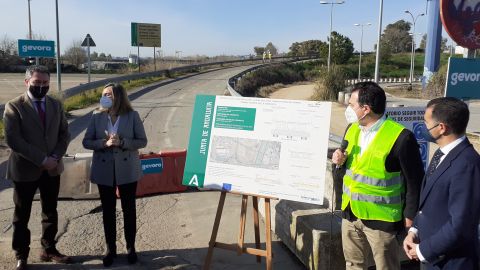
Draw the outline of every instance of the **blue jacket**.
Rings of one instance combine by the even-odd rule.
[[[478,231],[480,212],[480,157],[468,140],[468,138],[450,151],[431,176],[423,178],[426,182],[421,191],[419,209],[413,225],[418,229],[418,235],[420,242],[420,251],[428,262],[427,269],[460,269],[464,270],[479,269],[478,262],[478,250],[479,246]]]

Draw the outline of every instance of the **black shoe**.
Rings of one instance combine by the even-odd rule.
[[[44,262],[52,262],[65,264],[69,264],[73,263],[73,261],[71,257],[65,255],[60,253],[58,250],[54,249],[52,250],[48,250],[50,251],[43,250],[40,255],[40,260]]]
[[[17,260],[16,268],[14,269],[19,270],[26,270],[27,268],[27,260],[22,259],[18,259],[20,260]]]
[[[115,253],[107,253],[107,254],[103,259],[103,263],[104,267],[108,267],[112,265],[114,260],[117,256],[117,254]]]
[[[136,253],[135,250],[130,250],[132,251],[129,251],[127,256],[127,260],[129,264],[135,264],[137,262],[138,258]]]

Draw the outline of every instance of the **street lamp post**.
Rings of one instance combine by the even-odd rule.
[[[413,71],[414,67],[415,41],[415,27],[417,19],[421,16],[423,16],[426,14],[422,13],[415,16],[408,10],[405,10],[405,13],[410,14],[412,18],[413,25],[412,38],[412,48],[411,57],[410,76],[410,80],[409,78],[410,83],[410,87],[412,87],[414,70]]]
[[[330,28],[329,43],[329,47],[327,65],[328,71],[330,71],[331,57],[331,51],[332,37],[332,33],[333,15],[333,6],[336,4],[340,5],[346,2],[342,0],[340,1],[333,2],[333,0],[330,2],[324,1],[320,1],[320,4],[329,4],[331,5],[330,22]]]
[[[376,55],[375,74],[375,82],[378,83],[379,81],[379,76],[380,56],[380,50],[381,44],[380,46],[382,28],[383,8],[383,0],[380,0],[379,17],[378,36],[378,38],[376,50]]]
[[[358,24],[358,23],[353,25],[358,26],[362,27],[361,28],[361,39],[360,46],[361,44],[360,50],[359,61],[359,65],[358,80],[361,80],[361,62],[362,58],[363,44],[363,30],[364,26],[370,26],[371,24],[372,23]]]

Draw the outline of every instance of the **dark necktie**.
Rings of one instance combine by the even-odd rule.
[[[39,117],[43,126],[45,126],[45,119],[46,117],[45,112],[42,107],[42,101],[35,101],[36,106]]]
[[[437,149],[434,154],[431,160],[429,167],[428,167],[426,176],[428,177],[428,176],[432,175],[435,170],[440,162],[441,158],[444,154],[440,149]]]

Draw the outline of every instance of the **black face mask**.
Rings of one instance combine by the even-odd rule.
[[[30,93],[36,98],[38,99],[42,99],[47,94],[49,90],[49,86],[38,86],[30,85],[29,88]]]

